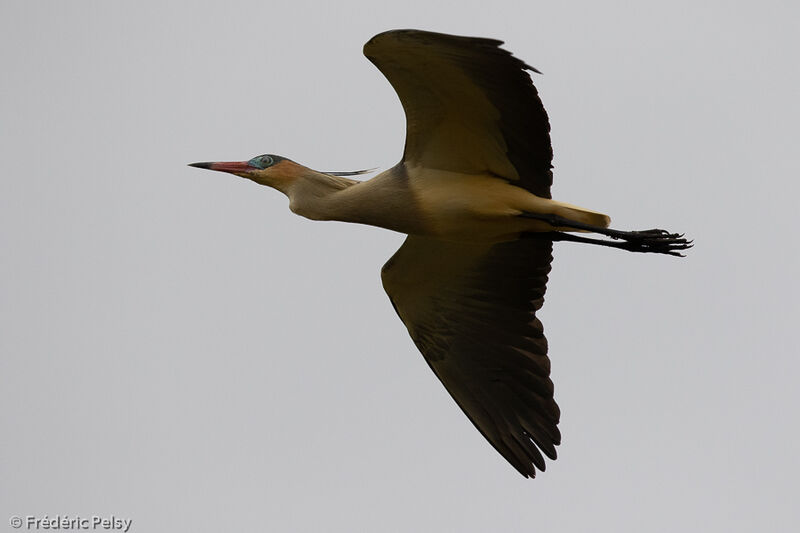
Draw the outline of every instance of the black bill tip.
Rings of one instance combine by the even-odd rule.
[[[193,167],[206,169],[210,169],[214,163],[210,162],[196,162],[198,163],[194,163],[188,164],[188,166]]]

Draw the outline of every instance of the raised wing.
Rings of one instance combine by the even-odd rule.
[[[549,134],[550,128],[547,115],[536,90],[526,70],[537,71],[498,46],[503,43],[496,40],[455,36],[414,30],[393,30],[376,35],[364,47],[364,53],[387,78],[399,96],[406,114],[407,130],[404,160],[407,164],[470,174],[492,174],[510,181],[541,197],[550,198],[552,149]]]
[[[525,477],[534,477],[537,469],[544,471],[545,463],[540,450],[551,459],[556,459],[555,446],[561,442],[558,427],[560,412],[554,399],[546,341],[541,323],[534,314],[542,306],[552,255],[552,241],[542,237],[526,236],[516,241],[492,245],[448,242],[410,235],[381,271],[384,288],[415,343],[436,375],[467,416],[490,443]]]

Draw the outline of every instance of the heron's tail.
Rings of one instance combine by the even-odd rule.
[[[553,214],[569,220],[579,222],[583,224],[605,228],[609,226],[611,220],[609,216],[598,212],[562,202],[552,201],[554,208]]]

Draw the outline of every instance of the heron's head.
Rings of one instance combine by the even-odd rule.
[[[286,158],[270,154],[265,154],[254,157],[248,161],[232,162],[207,162],[193,163],[188,166],[208,169],[230,173],[285,192],[287,187],[297,179],[306,168]]]

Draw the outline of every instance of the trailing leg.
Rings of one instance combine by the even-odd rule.
[[[660,253],[678,256],[684,256],[678,252],[692,247],[692,241],[685,239],[683,234],[672,233],[659,229],[655,229],[639,231],[624,231],[573,221],[556,215],[532,213],[526,212],[518,216],[544,221],[556,228],[570,228],[602,234],[623,242],[617,242],[581,237],[560,232],[554,232],[558,237],[553,240],[557,240],[588,243],[623,249],[634,252],[651,253]]]

